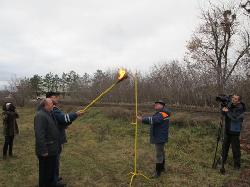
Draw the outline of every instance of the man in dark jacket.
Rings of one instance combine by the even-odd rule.
[[[165,171],[165,144],[168,140],[168,135],[170,112],[169,110],[165,108],[165,103],[161,100],[155,102],[154,109],[155,107],[156,112],[153,116],[143,117],[138,116],[138,120],[139,120],[143,123],[151,125],[150,130],[150,142],[151,144],[155,144],[156,156],[156,164],[155,173],[154,177],[156,178],[160,176],[162,171]]]
[[[60,139],[59,152],[57,156],[56,163],[55,177],[54,178],[55,183],[61,183],[62,178],[60,177],[59,176],[60,159],[60,155],[62,151],[62,145],[66,143],[67,142],[65,129],[79,116],[83,114],[83,113],[79,111],[75,112],[66,113],[66,114],[61,110],[59,109],[57,105],[58,105],[60,98],[60,93],[58,92],[50,92],[46,93],[46,98],[48,98],[52,99],[54,105],[53,108],[53,115],[54,115],[57,122],[57,127],[58,125]]]
[[[241,155],[240,146],[240,134],[244,117],[244,112],[246,111],[245,104],[241,102],[241,97],[237,95],[233,95],[231,101],[231,102],[228,107],[224,107],[222,110],[224,115],[225,115],[225,129],[223,146],[222,151],[222,159],[224,163],[226,162],[228,155],[230,144],[232,145],[232,149],[234,162],[234,168],[236,169],[240,169],[240,159]]]
[[[3,149],[3,159],[6,159],[7,157],[7,152],[9,149],[9,156],[12,157],[13,155],[13,150],[12,152],[13,146],[14,136],[17,134],[19,134],[19,131],[16,119],[19,117],[18,113],[16,112],[15,107],[12,103],[7,103],[9,102],[5,103],[4,102],[3,109],[3,129],[4,127],[3,132],[5,139],[5,141]]]
[[[47,98],[41,102],[41,106],[39,111],[37,111],[37,112],[34,119],[35,141],[36,149],[36,154],[38,158],[39,162],[39,187],[41,187],[64,186],[62,185],[55,185],[54,182],[54,176],[56,165],[56,159],[59,151],[60,145],[60,140],[59,131],[56,124],[56,120],[53,115],[52,112],[53,108],[53,104],[52,100]]]

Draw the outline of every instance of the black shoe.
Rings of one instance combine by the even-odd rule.
[[[225,168],[223,166],[220,170],[220,172],[223,176],[225,173]]]
[[[161,174],[162,168],[162,163],[156,163],[156,166],[154,176],[153,174],[152,178],[159,178]]]
[[[165,165],[165,159],[164,159],[161,166],[161,170],[162,172],[166,172]]]
[[[234,169],[236,170],[240,170],[240,166],[238,165],[234,165]]]
[[[157,172],[155,172],[153,176],[150,178],[155,179],[160,177],[160,174]]]
[[[66,183],[62,182],[62,179],[60,176],[59,179],[61,178],[61,181],[59,181],[57,182],[57,186],[55,187],[61,187],[66,186]]]
[[[66,187],[66,184],[61,183],[57,183],[57,184],[52,187]]]

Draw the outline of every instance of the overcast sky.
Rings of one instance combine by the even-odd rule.
[[[139,69],[146,71],[154,64],[171,59],[182,59],[185,51],[186,44],[198,24],[199,20],[200,7],[204,7],[205,0],[42,0],[38,1],[30,0],[0,0],[0,80],[1,84],[15,75],[18,77],[30,76],[36,74],[43,75],[48,72],[61,73],[73,70],[81,74],[85,72],[92,73],[98,69],[104,69],[120,67],[120,66],[134,70]]]

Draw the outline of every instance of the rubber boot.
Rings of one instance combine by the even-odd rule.
[[[6,160],[7,158],[7,148],[8,147],[4,146],[3,151],[3,159]]]
[[[166,172],[165,165],[165,158],[162,163],[162,167],[161,170],[162,172]]]
[[[161,174],[162,168],[162,163],[156,163],[155,168],[156,166],[155,171],[155,172],[153,176],[151,177],[154,178],[159,178]]]
[[[9,150],[9,156],[12,157],[13,157],[12,147],[10,147]]]

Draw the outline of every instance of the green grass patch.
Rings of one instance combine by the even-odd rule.
[[[88,113],[74,122],[67,130],[68,142],[64,147],[61,162],[61,174],[69,187],[76,187],[95,186],[106,187],[128,186],[130,179],[128,173],[133,171],[134,141],[134,126],[131,124],[130,117],[122,117],[122,111],[120,111],[117,119],[114,114],[117,111],[113,109],[107,112],[102,109],[96,108],[92,108]],[[133,186],[207,186],[221,186],[231,178],[237,178],[240,172],[234,171],[230,165],[226,166],[227,171],[226,175],[220,175],[219,171],[211,168],[216,141],[217,129],[217,118],[210,119],[202,116],[194,118],[195,114],[183,113],[176,113],[170,125],[170,134],[169,141],[166,147],[167,163],[167,173],[163,174],[158,180],[152,180],[148,181],[141,177],[136,177],[134,181]],[[21,117],[18,121],[20,130],[20,135],[15,138],[14,149],[15,158],[4,161],[0,158],[0,186],[13,187],[27,187],[37,185],[38,177],[38,163],[35,155],[33,121],[34,113],[34,109],[30,108],[17,109]],[[149,144],[149,126],[140,124],[138,134],[138,171],[148,176],[152,175],[154,168],[154,147]],[[243,168],[250,163],[250,156],[242,151],[242,164]],[[0,144],[3,145],[3,135],[0,138]],[[128,110],[124,114],[131,114]],[[232,160],[231,151],[229,161]]]

